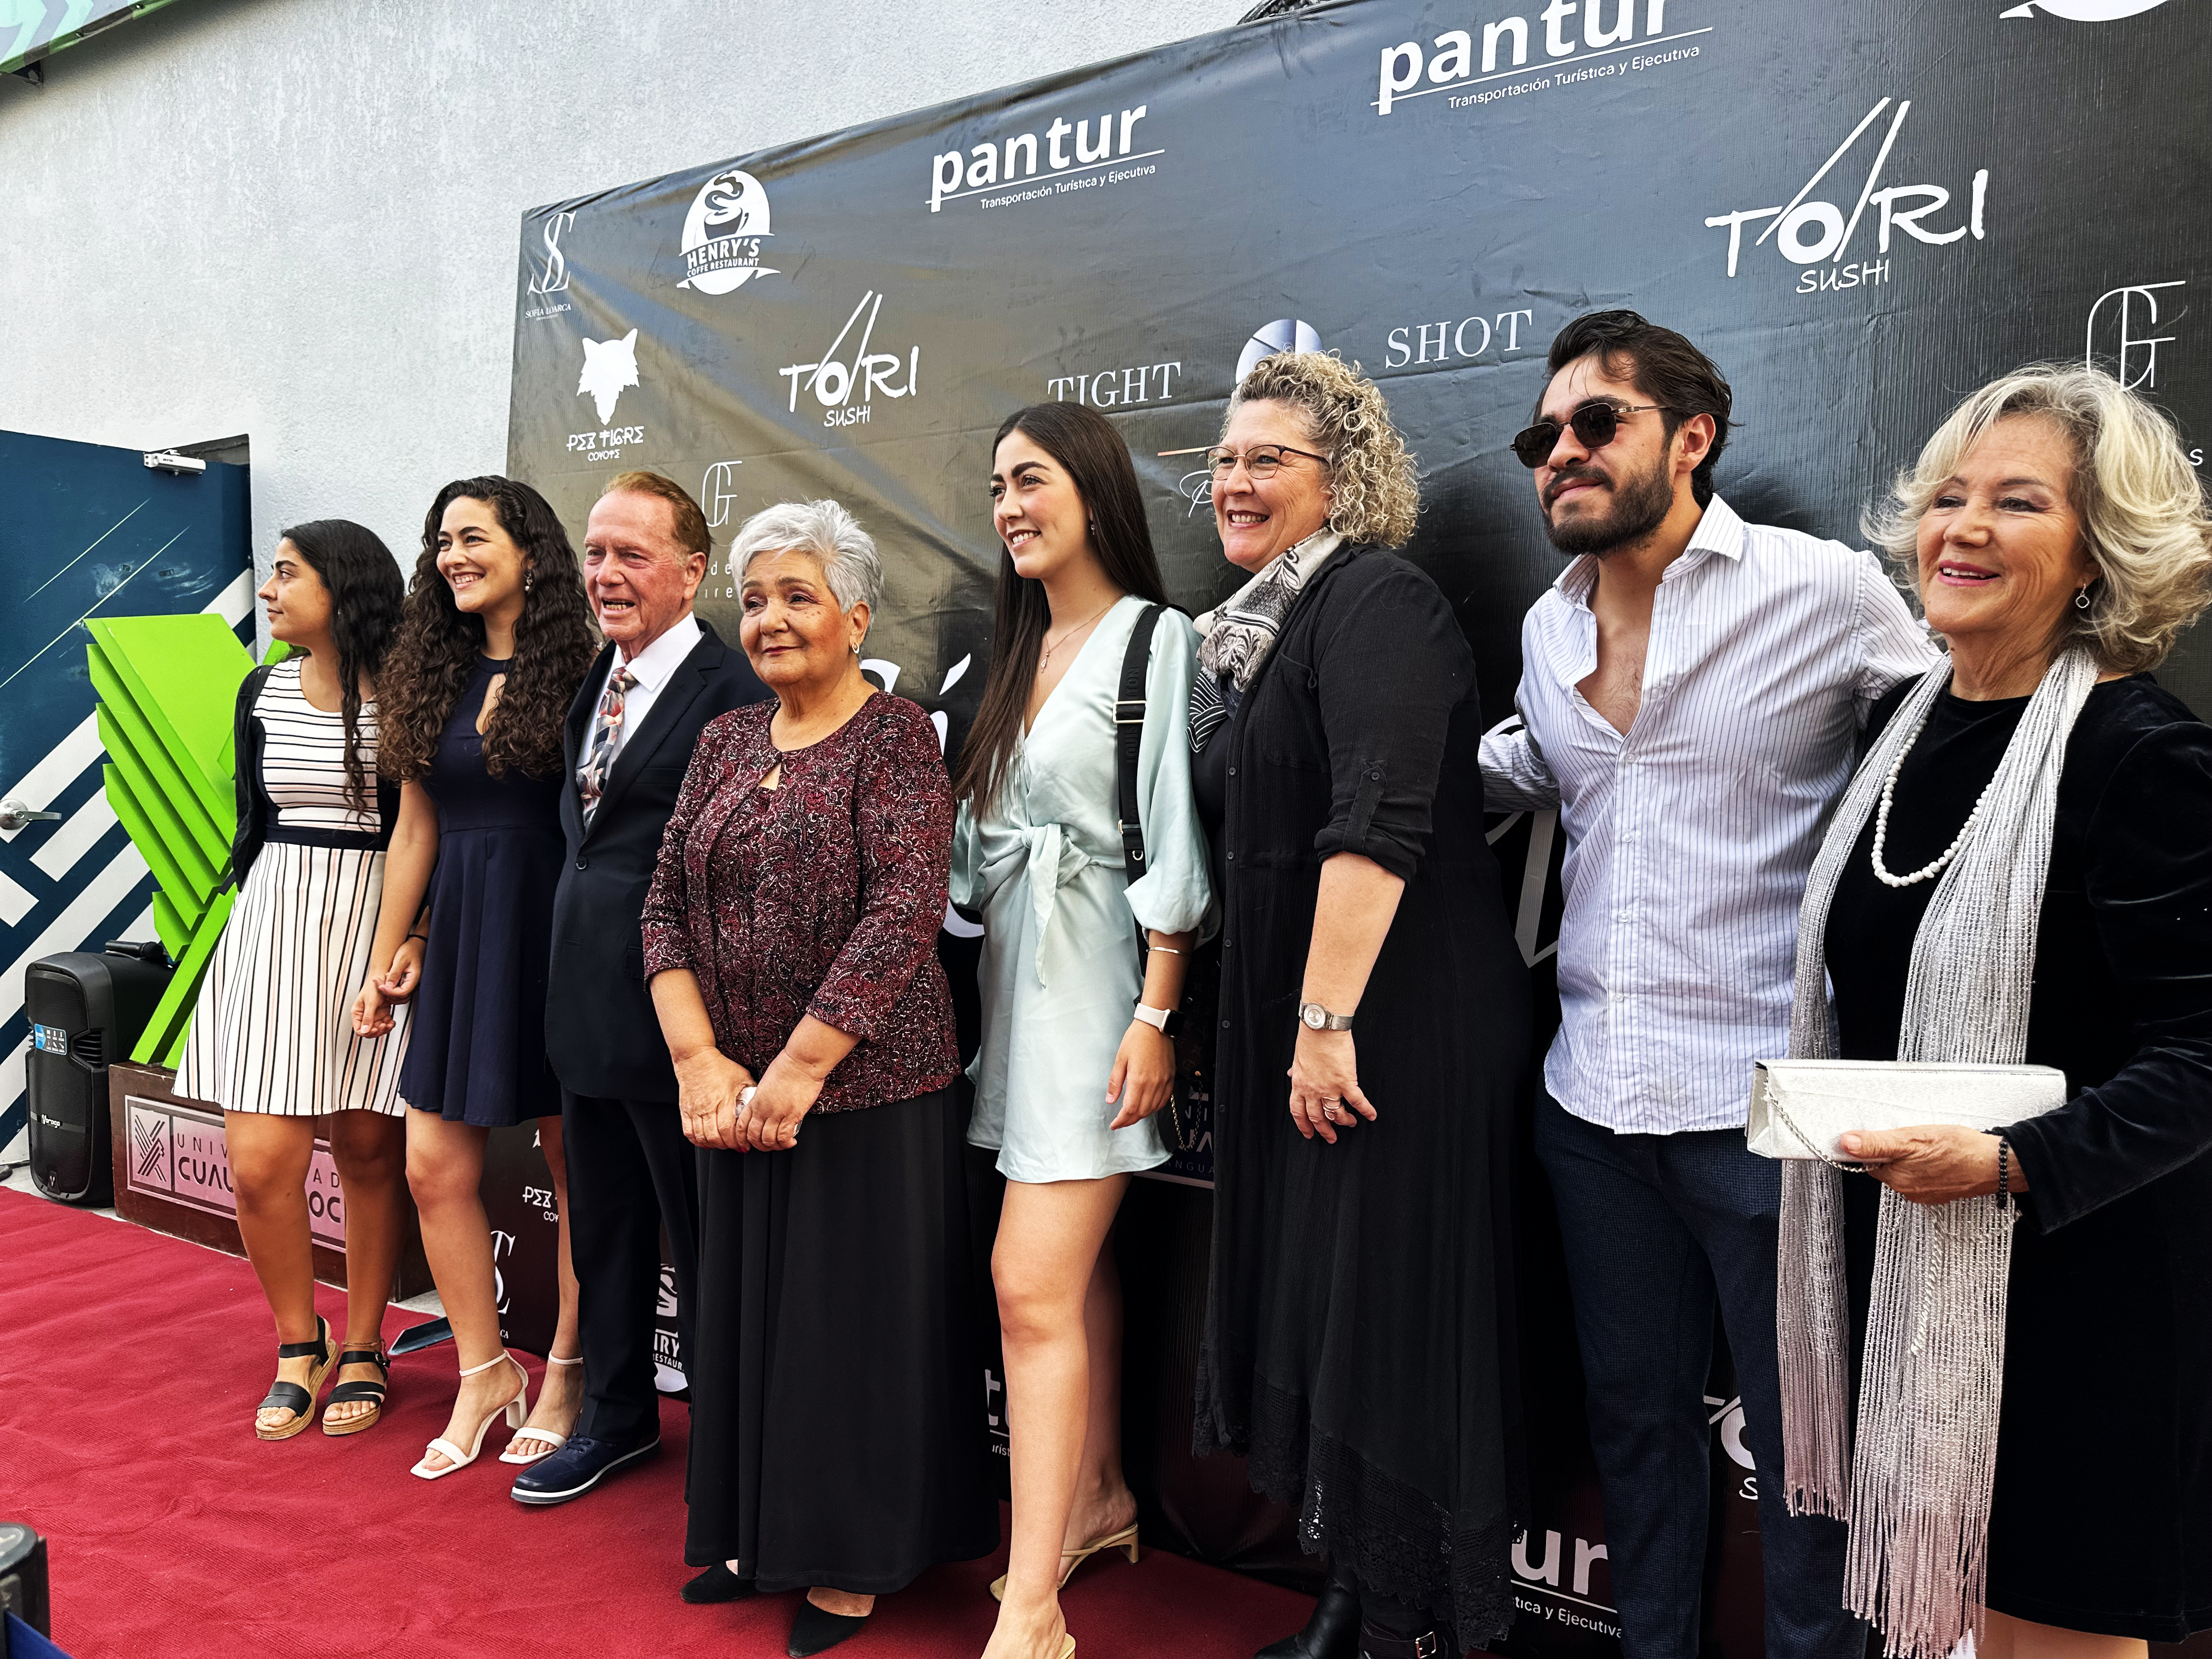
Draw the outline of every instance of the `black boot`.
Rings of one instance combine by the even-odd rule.
[[[1356,1593],[1332,1580],[1323,1587],[1312,1614],[1302,1631],[1260,1650],[1255,1659],[1356,1659],[1361,1626],[1359,1605]]]
[[[1370,1620],[1360,1625],[1357,1651],[1358,1659],[1452,1659],[1450,1648],[1443,1633],[1434,1627],[1411,1634],[1390,1632]]]

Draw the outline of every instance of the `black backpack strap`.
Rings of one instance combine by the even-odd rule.
[[[1146,709],[1146,687],[1151,644],[1163,606],[1155,603],[1147,606],[1134,623],[1125,655],[1115,713],[1117,759],[1117,818],[1123,845],[1126,881],[1133,884],[1145,872],[1146,845],[1139,807],[1138,775],[1142,734]],[[1145,944],[1139,929],[1140,951]]]

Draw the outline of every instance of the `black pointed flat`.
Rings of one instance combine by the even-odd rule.
[[[726,1602],[751,1596],[756,1593],[755,1583],[732,1571],[725,1563],[716,1562],[686,1583],[681,1592],[682,1600],[687,1603],[698,1604]]]
[[[786,1650],[791,1659],[804,1659],[830,1649],[860,1632],[868,1622],[867,1615],[854,1616],[833,1613],[803,1598],[791,1628]]]

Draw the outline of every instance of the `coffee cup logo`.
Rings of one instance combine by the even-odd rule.
[[[732,168],[710,178],[696,198],[686,216],[682,245],[688,275],[678,285],[702,293],[718,295],[732,292],[755,276],[777,273],[760,263],[763,241],[772,234],[768,195],[758,179],[741,169]]]

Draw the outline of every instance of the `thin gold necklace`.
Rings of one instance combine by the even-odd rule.
[[[1044,647],[1039,666],[1041,670],[1048,665],[1052,655],[1077,635],[1086,631],[1118,603],[1118,597],[1079,627],[1063,635],[1059,643]]]

